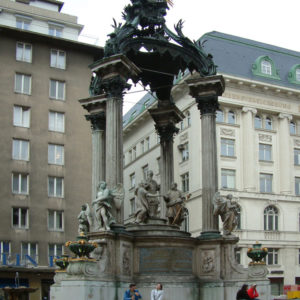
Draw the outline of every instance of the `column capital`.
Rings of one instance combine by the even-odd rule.
[[[242,113],[243,111],[245,113],[250,112],[254,115],[258,114],[257,113],[257,109],[256,109],[252,107],[243,107],[242,109]]]
[[[217,75],[219,76],[212,76],[200,78],[190,79],[186,80],[190,90],[189,94],[194,98],[195,98],[198,105],[198,109],[199,109],[202,115],[207,114],[214,114],[219,107],[218,96],[222,95],[225,89],[225,82],[223,76]]]
[[[103,111],[97,113],[86,115],[85,116],[86,120],[91,122],[91,127],[93,131],[100,130],[105,130],[106,120],[105,112]]]
[[[281,119],[285,119],[285,118],[289,121],[291,121],[293,117],[292,116],[292,115],[284,113],[279,113],[278,118]]]

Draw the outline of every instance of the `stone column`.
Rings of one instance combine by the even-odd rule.
[[[105,164],[106,168],[105,173],[105,180],[109,189],[113,190],[123,188],[123,122],[122,118],[123,96],[124,91],[130,87],[127,83],[128,79],[132,78],[136,81],[137,76],[140,71],[128,58],[122,55],[115,55],[96,62],[91,65],[91,70],[99,77],[99,89],[103,91],[106,95],[106,136],[105,151],[106,155]],[[119,224],[123,222],[123,208],[124,202],[118,204],[115,197],[115,207],[113,207],[113,214]]]
[[[217,238],[220,236],[218,220],[218,216],[213,216],[213,198],[218,189],[218,179],[217,156],[216,131],[216,111],[219,107],[218,98],[224,92],[225,84],[222,76],[212,76],[210,77],[186,80],[189,87],[191,96],[196,99],[201,115],[202,167],[202,232],[200,238],[204,239]]]
[[[291,167],[291,155],[290,143],[289,124],[292,119],[292,116],[288,114],[280,113],[278,117],[279,117],[279,141],[280,139],[279,148],[279,165],[280,187],[280,193],[285,194],[291,194],[292,192],[291,182],[293,182],[290,171]]]
[[[149,109],[150,114],[155,122],[155,128],[157,132],[160,137],[160,150],[161,156],[160,165],[161,175],[160,194],[165,195],[169,190],[174,179],[174,166],[173,143],[173,137],[180,130],[174,125],[181,121],[184,117],[183,113],[174,105],[169,106],[160,106],[154,109]],[[166,208],[163,199],[161,199],[161,217],[165,218]]]
[[[86,115],[86,119],[91,122],[92,132],[92,199],[96,199],[97,187],[100,181],[105,181],[105,126],[106,128],[105,112],[103,111],[95,114]]]
[[[257,112],[256,108],[244,107],[242,108],[243,122],[243,157],[243,187],[245,191],[254,192],[256,184],[255,183],[255,178],[257,178],[257,174],[255,172],[255,166],[254,157],[255,149],[253,132],[254,124],[254,118]]]

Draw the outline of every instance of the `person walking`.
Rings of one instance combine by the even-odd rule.
[[[155,286],[157,287],[151,291],[151,300],[163,300],[164,294],[163,287],[161,283],[159,283]]]
[[[136,288],[136,284],[132,283],[129,285],[129,289],[125,291],[124,295],[123,300],[137,300],[143,297],[141,295],[139,292]]]
[[[237,293],[236,298],[236,300],[247,300],[251,299],[249,295],[248,294],[247,289],[248,291],[248,285],[246,284],[245,283]]]

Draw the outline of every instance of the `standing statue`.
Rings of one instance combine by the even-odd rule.
[[[236,228],[237,225],[238,207],[237,203],[234,201],[232,201],[233,197],[232,194],[228,194],[225,198],[220,195],[220,192],[216,192],[213,199],[214,211],[214,213],[213,211],[214,216],[220,215],[221,219],[223,223],[223,234],[226,235],[230,235],[232,231]]]
[[[110,226],[116,222],[112,214],[113,196],[111,192],[112,191],[107,188],[106,182],[102,181],[98,184],[96,199],[92,201],[92,205],[94,210],[95,218],[98,226],[97,230],[110,230]]]
[[[187,209],[184,204],[185,197],[183,196],[181,191],[177,189],[177,183],[171,183],[171,188],[166,195],[163,196],[164,200],[166,203],[167,210],[166,212],[166,216],[168,219],[168,223],[171,225],[175,225],[173,224],[180,226],[184,220],[186,215]]]
[[[78,233],[84,233],[85,235],[90,231],[90,227],[92,222],[91,218],[90,209],[88,204],[83,204],[80,212],[78,216],[79,225],[78,228]]]

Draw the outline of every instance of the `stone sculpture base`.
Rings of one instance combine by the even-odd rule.
[[[149,224],[141,225],[129,224],[124,231],[109,231],[89,234],[89,238],[100,245],[94,252],[93,257],[97,261],[78,262],[74,261],[70,263],[65,273],[57,273],[55,277],[55,283],[51,288],[51,300],[83,299],[100,300],[122,300],[124,293],[130,283],[135,282],[144,300],[150,300],[150,292],[158,282],[163,284],[165,295],[165,300],[180,300],[184,299],[199,300],[209,299],[218,300],[234,299],[237,292],[244,283],[250,284],[256,282],[261,300],[270,300],[269,282],[266,278],[266,267],[262,265],[252,266],[246,269],[237,264],[234,258],[234,248],[239,238],[234,237],[222,237],[215,239],[204,240],[190,237],[189,233],[180,231],[174,226],[165,225],[154,222]]]

